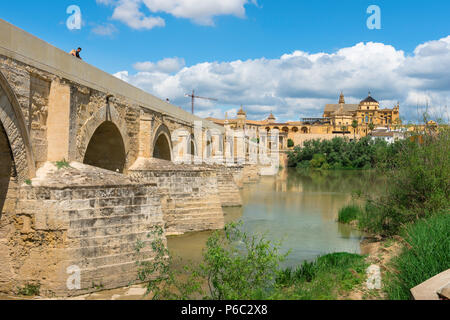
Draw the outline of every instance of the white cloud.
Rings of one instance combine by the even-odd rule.
[[[246,11],[245,6],[249,4],[257,5],[256,0],[96,0],[98,4],[106,5],[110,5],[114,7],[113,19],[120,21],[135,29],[151,29],[155,27],[161,27],[165,26],[165,20],[158,16],[148,16],[141,10],[146,9],[153,13],[162,13],[169,14],[178,18],[185,18],[202,25],[214,25],[214,17],[224,15],[232,15],[244,19]]]
[[[110,23],[107,24],[99,25],[93,28],[92,31],[94,33],[101,36],[110,36],[117,32],[117,28],[112,24],[108,24]],[[103,1],[105,0],[101,0]]]
[[[134,64],[133,66],[137,71],[146,72],[155,72],[168,73],[166,74],[177,72],[181,70],[185,65],[185,59],[174,57],[176,58],[166,58],[156,63],[148,62],[139,62]]]
[[[115,7],[112,18],[122,22],[134,29],[145,29],[149,30],[158,27],[165,27],[165,20],[160,17],[147,16],[140,11],[141,0],[120,0],[116,3],[114,3]]]
[[[428,102],[437,113],[442,113],[443,107],[450,104],[450,36],[441,40],[427,42],[418,46],[412,55],[408,55],[392,46],[379,43],[359,43],[352,47],[343,48],[333,53],[318,53],[312,54],[300,51],[284,55],[278,59],[267,59],[263,58],[244,61],[239,60],[228,62],[206,62],[187,67],[177,58],[167,59],[154,63],[148,62],[134,65],[138,73],[130,74],[126,70],[115,75],[163,99],[168,98],[174,103],[188,108],[189,102],[183,95],[195,88],[200,95],[219,99],[219,103],[199,102],[197,106],[198,114],[202,116],[222,115],[228,110],[233,111],[243,103],[251,119],[263,119],[272,111],[281,120],[298,120],[302,117],[313,116],[321,116],[325,103],[336,103],[341,89],[345,93],[347,103],[357,103],[367,96],[367,92],[371,90],[374,97],[381,101],[382,107],[392,107],[396,101],[400,101],[402,117],[413,120],[417,118],[417,105],[424,105]],[[448,117],[448,109],[444,116]]]

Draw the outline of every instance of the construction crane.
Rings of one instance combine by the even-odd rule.
[[[192,114],[194,114],[195,108],[195,99],[200,99],[212,101],[218,101],[218,100],[213,98],[209,98],[198,96],[195,95],[195,91],[193,89],[192,94],[185,94],[186,97],[190,97],[192,100]]]

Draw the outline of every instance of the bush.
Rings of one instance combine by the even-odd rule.
[[[279,273],[281,263],[289,254],[279,254],[279,244],[273,244],[262,237],[251,237],[242,231],[239,224],[234,223],[226,226],[224,231],[217,231],[208,239],[206,248],[203,255],[203,261],[199,266],[185,265],[184,273],[175,271],[173,260],[170,256],[162,237],[163,233],[162,228],[157,228],[149,234],[149,238],[153,239],[151,245],[152,251],[156,253],[155,259],[151,261],[138,261],[138,281],[147,283],[147,294],[153,293],[153,300],[182,300],[198,298],[220,300],[256,300],[267,299],[273,293],[276,277]],[[141,253],[145,246],[142,242],[138,242],[136,249],[137,253]],[[209,288],[208,293],[204,291],[205,286]]]
[[[213,236],[208,239],[207,244],[207,248],[204,254],[204,262],[201,267],[202,273],[207,278],[212,299],[219,300],[239,300],[266,299],[271,293],[280,268],[280,263],[285,260],[288,254],[279,254],[280,245],[272,243],[262,237],[257,237],[249,236],[240,230],[240,224],[230,224],[225,229],[225,234],[216,231]]]
[[[449,235],[450,225],[450,214],[445,213],[443,214],[438,214],[426,220],[420,220],[416,224],[409,226],[405,232],[405,245],[400,255],[392,260],[392,266],[395,270],[388,274],[385,290],[390,300],[406,300],[411,299],[410,289],[420,284],[434,276],[450,268],[450,239]]]
[[[293,140],[292,139],[288,139],[287,145],[289,149],[290,148],[291,148],[295,146],[295,144]]]
[[[365,211],[359,224],[369,231],[383,234],[388,236],[396,234],[400,231],[401,227],[418,220],[430,216],[435,213],[449,208],[450,198],[450,135],[448,130],[444,130],[435,135],[423,136],[422,143],[404,143],[390,165],[391,169],[387,171],[388,181],[386,193],[378,198],[369,199]]]
[[[359,219],[362,215],[362,211],[360,207],[356,205],[349,205],[339,210],[338,222],[346,224]]]

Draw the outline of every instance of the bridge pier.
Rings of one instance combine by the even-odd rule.
[[[33,179],[31,185],[22,186],[19,201],[13,218],[15,227],[10,226],[5,235],[7,240],[1,252],[11,259],[1,260],[9,265],[2,270],[12,270],[12,274],[7,275],[0,272],[0,284],[8,283],[10,287],[2,285],[0,291],[13,291],[31,284],[40,284],[40,294],[48,297],[55,296],[70,296],[83,294],[104,289],[111,289],[125,286],[137,281],[137,270],[136,261],[153,261],[155,254],[151,249],[150,243],[153,239],[146,237],[154,226],[164,226],[159,194],[154,183],[136,183],[120,174],[78,163],[72,163],[70,168],[59,169],[51,163],[46,163],[38,172],[37,178]],[[147,245],[138,256],[135,248],[139,240]],[[77,274],[79,274],[79,287],[77,287]]]
[[[153,158],[151,159],[139,158],[136,162],[129,170],[130,176],[133,181],[138,181],[156,184],[161,198],[161,204],[165,223],[165,227],[167,235],[178,235],[191,232],[222,229],[224,226],[224,218],[218,189],[217,172],[211,169],[199,166],[183,165],[177,165],[167,161]]]

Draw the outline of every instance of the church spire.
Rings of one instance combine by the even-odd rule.
[[[339,102],[339,104],[345,104],[345,98],[343,92],[341,91]]]

